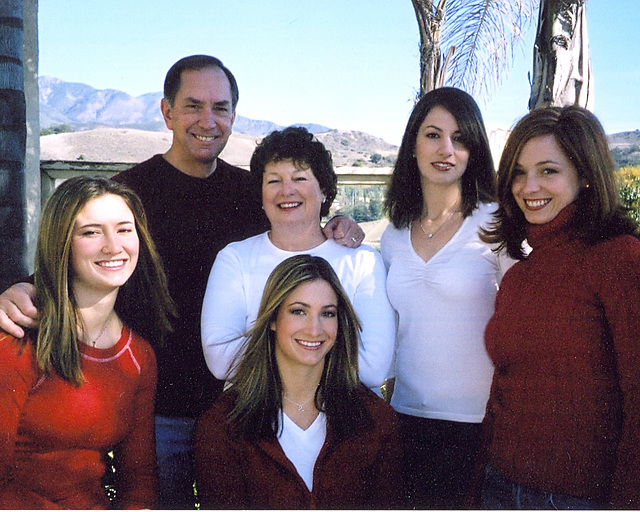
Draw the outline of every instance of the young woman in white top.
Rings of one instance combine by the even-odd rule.
[[[363,325],[359,351],[360,378],[365,385],[376,391],[383,382],[391,365],[395,335],[395,318],[386,293],[386,271],[379,253],[365,244],[354,250],[325,238],[320,221],[326,215],[337,192],[337,177],[334,171],[330,152],[304,128],[293,127],[269,134],[257,148],[251,160],[251,172],[255,177],[256,193],[261,193],[264,210],[270,222],[271,231],[230,245],[218,253],[209,278],[202,309],[202,336],[204,355],[210,369],[217,378],[227,381],[233,359],[242,349],[244,334],[255,320],[265,284],[270,273],[282,261],[296,254],[312,254],[326,259],[336,272]]]
[[[381,251],[388,271],[387,286],[388,296],[397,314],[398,324],[391,404],[400,414],[403,436],[407,507],[445,509],[463,507],[480,439],[480,430],[494,368],[484,348],[483,331],[492,313],[497,287],[510,260],[502,260],[479,237],[479,229],[491,221],[494,210],[495,174],[487,136],[479,108],[471,96],[461,90],[446,87],[431,91],[417,103],[409,119],[388,189],[385,206],[391,222],[381,238]]]

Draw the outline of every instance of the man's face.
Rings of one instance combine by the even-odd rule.
[[[181,84],[176,96],[173,107],[163,98],[161,106],[166,125],[173,133],[173,144],[170,150],[174,165],[191,175],[191,170],[213,164],[226,145],[232,130],[235,114],[232,105],[232,95],[229,80],[220,68],[206,68],[199,70],[187,70],[181,74]]]

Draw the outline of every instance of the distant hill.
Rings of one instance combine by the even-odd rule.
[[[171,143],[171,135],[166,128],[160,112],[161,92],[149,93],[135,98],[121,91],[109,89],[99,90],[84,84],[67,82],[48,76],[43,76],[39,78],[40,100],[40,118],[41,130],[66,124],[72,128],[73,133],[63,133],[41,137],[41,160],[75,160],[123,162],[136,162],[141,161],[156,153],[166,151]],[[336,166],[388,166],[393,164],[398,148],[384,140],[362,132],[333,130],[318,124],[299,124],[315,134],[331,152]],[[234,134],[223,156],[236,165],[247,165],[257,140],[272,131],[285,127],[272,122],[237,116],[233,128]]]
[[[42,76],[38,79],[40,94],[40,124],[42,129],[65,124],[70,125],[75,131],[108,126],[153,131],[167,131],[159,107],[163,92],[154,92],[135,97],[121,91],[110,89],[99,90],[85,84],[66,82],[50,76]],[[272,131],[283,127],[272,122],[251,119],[238,115],[233,127],[236,132],[252,135],[264,135]],[[330,128],[315,124],[299,124],[313,133],[328,132]]]
[[[608,136],[609,140],[609,144],[616,163],[621,167],[630,167],[640,165],[640,129],[633,131],[616,133]]]

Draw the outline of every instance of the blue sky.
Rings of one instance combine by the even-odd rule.
[[[39,74],[53,76],[65,81],[85,83],[99,89],[114,88],[135,96],[161,90],[166,71],[178,58],[199,52],[217,56],[235,73],[240,89],[239,115],[268,120],[284,125],[295,123],[319,123],[332,128],[364,131],[399,144],[419,84],[418,29],[410,0],[80,0],[39,0]],[[609,133],[640,128],[640,0],[587,0],[587,18],[595,86],[595,111]],[[515,52],[514,64],[490,101],[478,98],[487,124],[508,127],[526,112],[529,94],[528,73],[531,68],[535,23],[533,19],[524,45]]]

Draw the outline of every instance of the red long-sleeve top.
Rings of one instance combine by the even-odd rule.
[[[486,329],[486,347],[496,367],[485,420],[490,427],[489,462],[499,471],[514,481],[537,489],[610,502],[615,507],[640,507],[640,241],[630,236],[618,236],[591,246],[571,238],[567,226],[575,207],[570,205],[548,224],[528,227],[527,239],[533,250],[527,259],[514,265],[504,277],[496,301],[496,310]]]
[[[105,455],[113,448],[117,497],[116,506],[124,508],[150,508],[156,504],[155,443],[153,424],[153,404],[156,381],[156,366],[154,353],[148,344],[125,327],[121,338],[113,348],[101,350],[81,344],[82,369],[86,382],[78,388],[58,377],[48,378],[39,373],[35,365],[33,344],[28,342],[21,352],[22,342],[0,332],[0,509],[97,509],[112,507],[100,483],[105,471]]]
[[[313,491],[309,490],[275,438],[252,442],[241,439],[231,434],[227,422],[227,416],[234,403],[228,395],[222,397],[197,423],[195,444],[196,484],[201,506],[206,509],[385,509],[398,507],[402,484],[400,462],[401,452],[396,414],[390,406],[381,399],[367,391],[360,395],[373,420],[373,426],[361,428],[355,436],[339,441],[328,427],[326,439],[314,467]]]

